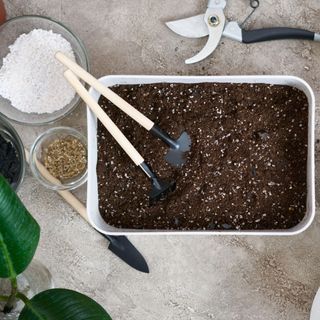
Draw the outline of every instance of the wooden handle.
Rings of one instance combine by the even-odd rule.
[[[64,200],[69,204],[88,222],[88,218],[86,209],[84,205],[70,192],[65,190],[57,190],[57,191]],[[37,161],[36,164],[38,169],[43,176],[44,177],[49,181],[56,184],[56,183],[60,183],[60,181],[51,175],[49,172],[41,162]],[[29,159],[30,155],[28,151],[28,150],[25,149],[26,159],[29,164]]]
[[[70,59],[60,52],[57,52],[55,55],[56,59],[58,60],[74,73],[76,75],[87,83],[92,87],[98,92],[108,99],[120,109],[137,122],[147,130],[149,131],[153,127],[154,123],[139,111],[115,93],[112,90],[105,86],[89,73],[82,68],[75,62]]]
[[[118,143],[137,166],[144,162],[143,158],[130,142],[115,124],[107,115],[99,105],[88,92],[78,79],[76,75],[70,70],[64,72],[65,77],[71,85],[94,113],[101,122]]]

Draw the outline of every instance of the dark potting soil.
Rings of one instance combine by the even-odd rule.
[[[13,144],[0,134],[0,172],[8,182],[10,185],[14,186],[18,179],[21,167],[20,168],[20,163],[18,155],[16,150]]]
[[[308,103],[305,94],[297,89],[288,86],[257,84],[177,84],[125,85],[113,87],[114,91],[154,121],[176,139],[185,129],[191,137],[192,141],[191,151],[187,154],[187,163],[180,168],[175,168],[166,163],[164,157],[168,149],[165,144],[150,134],[111,103],[101,96],[99,103],[160,177],[167,180],[174,179],[176,183],[176,190],[165,199],[152,206],[149,205],[150,182],[145,175],[130,159],[100,123],[98,127],[98,159],[97,170],[100,213],[108,224],[120,228],[197,230],[232,229],[252,230],[261,229],[285,229],[295,226],[303,219],[306,209],[307,133],[308,129]]]

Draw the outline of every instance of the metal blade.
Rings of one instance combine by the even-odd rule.
[[[185,164],[186,160],[186,154],[183,153],[178,150],[174,149],[170,149],[167,154],[166,153],[165,159],[168,163],[176,167],[180,167]]]
[[[149,273],[149,268],[146,261],[139,251],[135,247],[128,239],[127,237],[123,236],[113,236],[102,234],[106,238],[110,241],[108,249],[134,269],[145,273]]]
[[[191,147],[191,139],[190,135],[186,132],[184,131],[177,140],[176,143],[178,144],[180,152],[185,152],[190,151]]]
[[[166,161],[172,165],[175,166],[179,167],[183,165],[186,161],[187,156],[187,152],[190,151],[191,145],[191,137],[186,133],[188,132],[183,132],[181,135],[175,142],[178,147],[177,149],[172,148],[171,147],[165,157]]]
[[[186,64],[190,64],[198,62],[204,59],[210,55],[215,49],[219,43],[222,35],[225,23],[225,17],[223,11],[223,9],[216,8],[214,9],[207,9],[205,16],[205,22],[209,31],[209,37],[207,42],[203,49],[197,54],[193,57],[185,61]],[[213,18],[213,16],[218,18],[219,23],[216,25],[212,25],[209,21],[212,16]]]
[[[194,16],[188,18],[176,20],[168,22],[166,22],[166,25],[174,32],[184,37],[191,38],[199,38],[207,36],[209,32],[208,28],[205,22],[205,14],[202,14]]]
[[[313,304],[311,310],[310,316],[310,320],[319,320],[320,318],[320,289],[319,289],[314,299]]]

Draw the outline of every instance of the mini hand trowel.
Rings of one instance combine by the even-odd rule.
[[[175,166],[180,166],[184,164],[186,160],[186,153],[190,150],[191,144],[191,139],[187,132],[183,132],[178,139],[175,140],[148,118],[123,99],[110,89],[102,84],[94,77],[89,73],[80,67],[80,66],[60,52],[57,52],[55,57],[75,74],[91,86],[98,92],[109,100],[116,106],[137,122],[147,130],[167,144],[170,148],[165,158],[167,162]]]
[[[312,32],[307,30],[301,29],[282,27],[265,28],[247,31],[241,28],[243,24],[252,13],[248,16],[242,24],[234,21],[226,22],[225,16],[223,11],[226,5],[226,0],[209,0],[206,13],[187,18],[168,22],[166,24],[172,31],[184,37],[191,38],[199,38],[208,36],[208,40],[203,49],[192,58],[185,60],[186,65],[198,62],[206,58],[215,50],[223,36],[242,43],[253,43],[272,40],[291,39],[298,39],[320,41],[320,34]],[[250,0],[250,6],[255,10],[259,5],[259,0]]]
[[[142,255],[128,239],[127,237],[123,236],[118,236],[106,235],[101,233],[101,235],[108,239],[109,243],[108,249],[117,256],[123,261],[133,268],[137,270],[145,273],[149,273],[149,269],[148,265],[146,261]],[[80,200],[69,191],[65,190],[56,190],[59,195],[80,214],[82,218],[90,224],[86,208]],[[56,178],[52,176],[42,163],[38,161],[37,164],[39,170],[44,177],[50,181],[55,183],[60,182]],[[29,164],[30,156],[29,151],[25,149],[26,160]]]

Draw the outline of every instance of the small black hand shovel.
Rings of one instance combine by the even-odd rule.
[[[57,52],[55,57],[80,78],[109,100],[116,106],[137,122],[147,130],[167,144],[170,148],[165,158],[167,162],[175,166],[180,166],[184,164],[186,160],[185,154],[190,150],[191,144],[191,139],[187,132],[183,132],[177,140],[172,139],[168,134],[161,129],[152,121],[110,89],[102,84],[94,77],[60,52]]]

